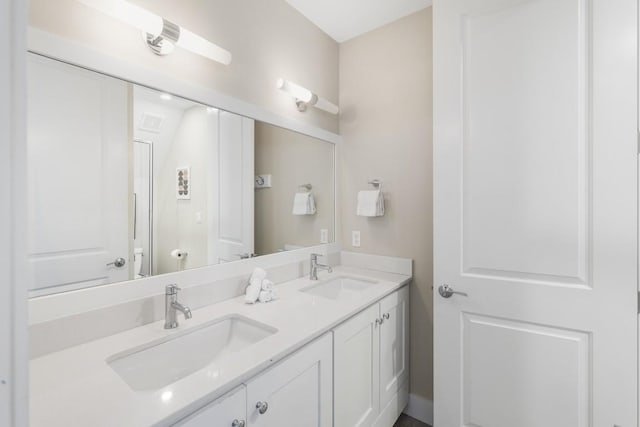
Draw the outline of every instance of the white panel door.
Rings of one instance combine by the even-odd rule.
[[[335,427],[362,427],[371,426],[380,413],[380,401],[379,397],[380,381],[380,336],[379,332],[380,310],[379,304],[375,304],[338,327],[334,331],[334,389]]]
[[[129,280],[128,209],[128,178],[129,120],[127,83],[108,77],[31,54],[28,63],[28,244],[31,264],[35,275],[34,289],[54,287],[80,287]],[[106,265],[121,256],[127,263],[121,268]]]
[[[408,346],[409,332],[409,314],[408,310],[409,296],[409,287],[406,286],[400,290],[384,298],[380,303],[380,316],[382,323],[379,328],[380,334],[379,350],[380,354],[380,381],[380,408],[382,411],[396,395],[409,379],[409,361]]]
[[[217,155],[217,172],[214,183],[213,207],[214,211],[212,228],[210,235],[211,256],[210,263],[216,263],[234,261],[253,253],[254,247],[254,120],[227,112],[219,111],[219,137]]]
[[[467,426],[484,427],[637,427],[637,146],[637,2],[633,0],[436,0],[434,6],[434,45],[435,309],[435,425],[439,427]],[[467,295],[440,296],[438,288],[446,284]]]
[[[332,391],[333,383],[332,342],[331,333],[324,336],[307,345],[272,368],[247,383],[247,395],[248,427],[333,427],[333,418]]]
[[[241,386],[220,398],[186,418],[175,424],[175,426],[186,427],[239,427],[246,423],[246,390],[245,386]]]

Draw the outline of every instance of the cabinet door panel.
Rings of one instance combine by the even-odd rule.
[[[327,335],[313,342],[259,376],[247,383],[247,409],[249,416],[248,427],[331,427],[333,410],[332,403],[332,349],[331,334]],[[261,415],[256,407],[257,402],[262,402],[268,405],[266,412]]]
[[[338,327],[334,331],[334,385],[335,427],[362,427],[372,425],[379,413],[379,334],[377,321],[379,317],[379,305],[376,304]]]
[[[409,287],[407,286],[397,292],[388,296],[380,302],[380,315],[384,320],[380,328],[380,405],[383,409],[397,393],[408,379],[408,336],[409,320],[408,315]]]
[[[175,424],[175,426],[186,427],[232,427],[234,420],[242,421],[246,420],[246,390],[243,385],[228,394],[220,398],[188,417]]]

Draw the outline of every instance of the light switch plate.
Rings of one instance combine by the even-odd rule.
[[[352,246],[355,247],[360,247],[361,245],[361,236],[360,231],[352,231]]]
[[[329,233],[328,229],[321,229],[320,232],[320,242],[321,244],[325,244],[329,243]]]
[[[255,178],[255,187],[256,189],[265,188],[270,188],[272,187],[271,180],[271,174],[264,174],[260,175],[256,175]]]

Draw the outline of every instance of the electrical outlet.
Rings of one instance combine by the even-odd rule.
[[[321,244],[325,244],[329,243],[329,233],[328,229],[321,229],[320,232],[320,242]]]
[[[352,246],[355,247],[360,247],[361,245],[361,236],[360,231],[352,231]]]
[[[270,188],[272,187],[271,182],[271,174],[263,174],[261,175],[255,175],[255,188],[257,189],[266,188]]]

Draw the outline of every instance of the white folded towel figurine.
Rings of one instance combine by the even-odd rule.
[[[384,197],[381,190],[371,190],[369,191],[361,191],[358,193],[357,208],[357,216],[373,217],[384,216]]]
[[[272,291],[274,288],[274,284],[271,280],[267,279],[265,279],[262,281],[261,290],[266,291]]]
[[[254,270],[249,280],[249,284],[245,291],[245,302],[248,304],[254,304],[259,298],[262,287],[263,282],[266,278],[267,274],[266,271],[258,267],[254,269]]]
[[[272,281],[268,279],[264,279],[262,282],[261,291],[260,290],[258,301],[262,303],[266,303],[271,301],[277,298],[276,290]]]
[[[316,209],[315,202],[314,198],[311,192],[304,192],[300,193],[296,193],[294,198],[294,202],[292,212],[293,215],[312,215],[316,213]]]
[[[260,303],[265,303],[269,302],[273,300],[273,292],[271,291],[263,291],[265,290],[261,291],[259,295],[259,299],[258,299]]]

